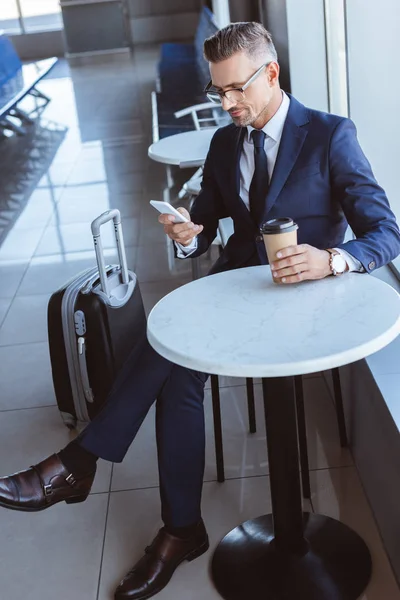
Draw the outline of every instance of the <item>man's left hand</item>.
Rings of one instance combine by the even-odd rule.
[[[270,264],[271,270],[275,279],[284,284],[297,283],[301,281],[322,279],[331,274],[329,262],[329,253],[325,250],[321,250],[306,244],[291,246],[281,250],[277,254],[276,260]]]

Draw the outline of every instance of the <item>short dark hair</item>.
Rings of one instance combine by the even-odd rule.
[[[267,61],[277,61],[277,53],[270,33],[265,29],[263,25],[257,22],[237,22],[229,25],[221,29],[204,41],[204,57],[209,62],[216,63],[229,58],[236,53],[242,51],[246,52],[250,58],[264,55]]]

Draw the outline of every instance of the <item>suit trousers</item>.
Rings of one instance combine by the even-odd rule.
[[[102,410],[76,439],[80,445],[97,456],[112,462],[121,462],[153,403],[156,402],[156,435],[162,514],[165,525],[169,527],[186,527],[199,521],[201,517],[200,509],[205,460],[204,388],[208,375],[176,365],[158,355],[146,340],[139,358],[128,358],[115,383]]]

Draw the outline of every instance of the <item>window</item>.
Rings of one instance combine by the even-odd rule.
[[[0,31],[3,30],[8,34],[17,34],[21,33],[21,24],[17,5],[16,0],[1,0],[0,11]]]
[[[398,116],[398,99],[400,95],[400,53],[398,49],[398,24],[400,20],[400,0],[385,0],[379,4],[374,0],[287,0],[287,17],[291,84],[294,96],[311,107],[350,117],[355,123],[360,143],[372,167],[375,177],[386,193],[392,209],[400,225],[400,195],[398,183],[398,164],[400,129],[400,120]],[[400,279],[400,257],[393,261],[393,269],[397,270]]]
[[[58,29],[62,29],[62,21],[59,2],[58,0],[20,0],[22,14],[26,31],[29,32],[42,31]]]
[[[345,3],[346,12],[349,107],[349,114],[356,124],[361,144],[372,166],[375,176],[386,192],[390,203],[400,224],[400,196],[398,182],[398,162],[400,131],[400,121],[398,117],[398,99],[400,92],[400,84],[398,75],[400,68],[400,54],[398,50],[398,24],[400,20],[400,0],[385,0],[381,6],[374,0],[359,0]],[[395,266],[400,270],[400,257],[394,261]]]
[[[1,0],[0,15],[0,28],[9,34],[29,33],[52,30],[62,29],[63,26],[59,2],[58,0]]]
[[[329,111],[336,114],[348,117],[347,63],[344,6],[342,1],[338,0],[325,0],[324,6],[325,10],[325,28],[327,60],[327,73],[328,95]]]

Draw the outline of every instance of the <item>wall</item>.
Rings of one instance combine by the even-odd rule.
[[[398,185],[398,165],[400,130],[400,121],[398,117],[398,100],[400,92],[400,81],[398,76],[400,69],[400,57],[398,35],[398,25],[400,21],[400,0],[381,0],[378,6],[375,0],[352,0],[346,3],[347,33],[347,52],[349,87],[349,105],[351,118],[355,121],[362,146],[372,165],[376,177],[385,190],[398,219],[400,220],[400,195]]]
[[[130,43],[128,26],[125,5],[122,0],[102,0],[98,2],[85,0],[62,0],[61,4],[64,27],[65,46],[68,56],[87,54],[115,52],[115,50],[128,51]]]
[[[15,48],[18,54],[22,60],[33,60],[55,56],[60,57],[64,55],[64,40],[62,30],[37,33],[30,33],[18,35],[12,35],[8,36],[12,41]]]
[[[219,28],[222,28],[228,25],[231,21],[229,4],[229,0],[212,0],[211,5],[211,9],[214,15]]]
[[[258,20],[259,13],[258,8],[258,4],[257,0],[229,0],[229,6],[231,22],[245,21]]]
[[[286,11],[286,0],[262,0],[261,5],[261,9],[263,17],[263,25],[269,30],[272,35],[277,52],[280,66],[280,82],[281,86],[285,91],[290,92],[291,88],[289,66],[289,48],[288,31]]]
[[[400,467],[400,441],[399,430],[392,417],[367,361],[363,360],[339,369],[344,403],[347,430],[350,446],[362,483],[375,517],[383,542],[396,577],[400,582],[400,481],[399,477]],[[331,385],[330,373],[326,373],[327,383]]]
[[[326,111],[328,110],[328,97],[326,63],[326,50],[324,16],[324,4],[322,0],[286,0],[287,12],[288,36],[289,42],[288,46],[291,87],[293,95],[304,104],[316,109]]]
[[[149,43],[180,40],[193,40],[197,26],[200,12],[202,5],[202,0],[156,0],[128,0],[128,7],[130,24],[133,44]]]

